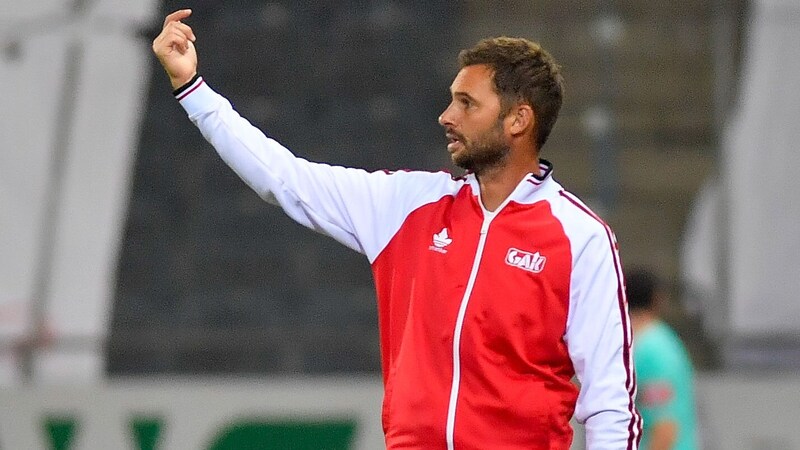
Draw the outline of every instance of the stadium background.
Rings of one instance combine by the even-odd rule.
[[[249,119],[307,159],[368,168],[451,169],[436,118],[447,103],[458,50],[488,35],[519,35],[540,41],[563,64],[567,85],[566,105],[542,156],[555,163],[557,178],[601,213],[617,232],[624,264],[652,266],[671,288],[669,319],[682,334],[697,365],[704,440],[711,449],[800,449],[799,431],[789,423],[800,414],[800,317],[797,251],[798,185],[791,172],[800,162],[793,145],[797,137],[800,55],[792,44],[800,39],[800,4],[797,0],[640,2],[636,1],[443,1],[342,0],[337,2],[40,0],[29,2],[4,0],[0,12],[0,250],[0,448],[187,448],[234,448],[237,441],[316,436],[308,443],[272,443],[277,448],[318,448],[322,439],[334,439],[325,448],[377,448],[380,444],[377,404],[380,400],[379,361],[374,295],[368,265],[360,255],[298,226],[250,192],[205,143],[170,95],[169,84],[148,48],[166,12],[191,6],[202,75]]]

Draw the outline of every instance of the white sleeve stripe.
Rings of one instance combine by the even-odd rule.
[[[190,86],[186,86],[181,92],[176,93],[176,100],[180,101],[189,95],[202,85],[204,82],[203,78],[198,76]]]
[[[634,402],[636,391],[636,381],[631,359],[632,331],[626,309],[626,302],[623,283],[622,270],[615,239],[613,233],[607,224],[592,211],[563,189],[559,193],[582,211],[600,223],[606,232],[613,258],[617,280],[617,296],[623,330],[623,363],[626,373],[626,386],[629,396],[629,402],[628,409],[631,415],[631,420],[628,427],[629,433],[627,450],[637,449],[641,438],[641,417],[635,407]]]

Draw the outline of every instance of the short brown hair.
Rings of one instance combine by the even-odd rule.
[[[505,115],[517,103],[528,103],[532,108],[536,117],[536,126],[534,137],[537,148],[541,148],[546,141],[556,121],[562,102],[564,83],[559,66],[551,55],[538,44],[523,38],[498,37],[481,40],[474,47],[460,51],[458,58],[461,69],[472,65],[485,64],[492,69],[494,87],[501,100],[502,114]]]

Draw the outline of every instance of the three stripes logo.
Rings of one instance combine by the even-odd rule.
[[[448,231],[446,227],[439,232],[433,235],[433,245],[429,246],[429,250],[435,251],[443,254],[447,253],[446,247],[451,244],[453,240],[448,235]]]

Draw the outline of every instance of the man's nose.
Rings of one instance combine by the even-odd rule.
[[[450,113],[451,107],[453,105],[448,105],[448,107],[439,115],[438,119],[438,123],[442,126],[446,127],[448,126],[452,126],[453,124],[452,118]]]

